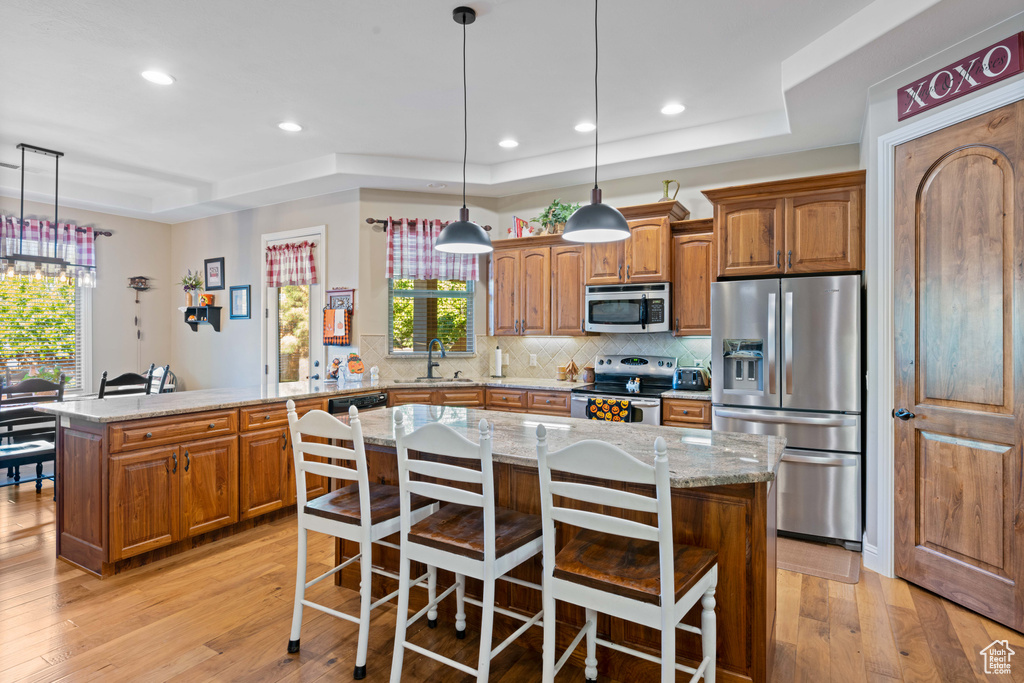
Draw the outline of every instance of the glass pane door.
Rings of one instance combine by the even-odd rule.
[[[310,377],[310,324],[309,285],[288,285],[277,289],[277,299],[278,307],[276,341],[278,354],[277,379],[278,383],[303,382],[308,381]]]

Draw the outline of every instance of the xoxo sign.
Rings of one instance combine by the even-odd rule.
[[[898,117],[900,121],[1024,71],[1024,31],[1005,39],[898,89],[897,94]]]

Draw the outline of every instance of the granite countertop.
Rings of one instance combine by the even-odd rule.
[[[307,384],[299,383],[264,388],[254,387],[208,389],[161,394],[123,396],[100,399],[96,398],[37,405],[37,411],[98,423],[117,422],[280,402],[289,399],[326,398],[398,388],[493,387],[550,390],[569,390],[590,385],[580,382],[573,383],[555,380],[523,378],[485,379],[466,381],[439,380],[432,382],[384,381],[375,386],[365,383],[355,383],[324,387],[312,392]]]
[[[493,455],[496,462],[536,467],[536,430],[539,423],[546,426],[549,451],[554,451],[584,439],[599,439],[617,446],[644,462],[654,463],[654,440],[660,435],[667,441],[671,486],[682,488],[774,481],[786,440],[782,437],[608,422],[441,406],[407,405],[359,413],[365,443],[394,447],[394,414],[402,411],[407,429],[413,429],[429,422],[442,422],[475,442],[479,440],[479,420],[486,419],[493,427]]]
[[[698,391],[688,390],[669,390],[661,394],[662,399],[672,398],[694,400],[710,401],[712,400],[710,388],[707,390]]]

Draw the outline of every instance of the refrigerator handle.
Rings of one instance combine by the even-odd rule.
[[[772,292],[768,294],[767,343],[767,367],[769,391],[769,395],[774,395],[776,392],[776,326],[777,316],[776,293]]]
[[[784,338],[783,342],[784,350],[785,393],[789,395],[793,394],[793,291],[785,292],[785,308],[783,321],[784,331]]]

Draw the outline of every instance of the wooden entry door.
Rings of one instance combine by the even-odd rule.
[[[896,574],[1019,631],[1024,630],[1024,506],[1021,477],[1024,416],[1024,125],[1024,102],[1018,102],[898,146],[895,161],[895,496]]]

